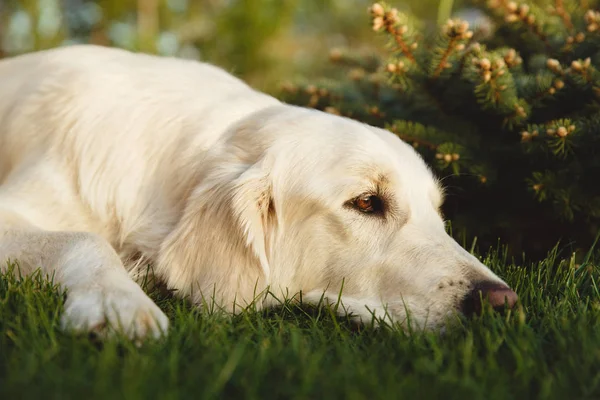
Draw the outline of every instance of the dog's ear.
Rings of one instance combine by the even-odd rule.
[[[230,312],[237,306],[245,306],[252,302],[266,287],[270,281],[269,244],[276,220],[272,203],[272,189],[269,164],[264,158],[251,165],[245,164],[238,159],[234,163],[230,157],[226,159],[218,158],[211,161],[201,183],[189,196],[184,212],[178,224],[161,246],[157,272],[171,287],[191,296],[194,302],[213,301]]]
[[[249,168],[233,181],[231,187],[232,204],[231,209],[237,220],[237,224],[242,227],[247,247],[251,249],[259,260],[265,279],[269,282],[270,272],[269,260],[267,255],[269,239],[268,230],[274,222],[274,208],[272,194],[272,187],[267,163],[264,159]]]

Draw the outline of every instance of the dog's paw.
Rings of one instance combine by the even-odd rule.
[[[63,329],[79,332],[92,332],[104,337],[119,332],[132,339],[157,338],[166,334],[168,329],[169,321],[165,314],[158,307],[139,287],[135,286],[126,291],[120,288],[95,288],[88,291],[80,290],[69,292],[61,322]]]

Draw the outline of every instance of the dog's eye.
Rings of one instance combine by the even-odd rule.
[[[367,213],[379,213],[383,211],[383,203],[381,199],[377,196],[373,195],[362,195],[353,200],[353,204],[355,208],[362,212]]]

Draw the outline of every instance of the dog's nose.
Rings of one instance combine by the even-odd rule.
[[[506,285],[492,282],[481,282],[483,283],[476,284],[472,291],[466,295],[463,301],[462,308],[464,314],[469,315],[476,313],[480,313],[483,305],[482,301],[487,301],[496,311],[500,311],[504,310],[505,305],[509,308],[513,308],[518,299],[518,295]]]

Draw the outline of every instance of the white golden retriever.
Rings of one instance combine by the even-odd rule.
[[[365,321],[374,316],[403,324],[407,318],[421,328],[440,328],[454,312],[476,312],[484,297],[495,307],[513,306],[518,297],[504,282],[447,235],[438,210],[442,202],[441,188],[417,153],[392,133],[341,117],[288,105],[254,90],[236,78],[211,65],[93,46],[73,46],[14,57],[0,62],[0,261],[17,260],[22,274],[40,268],[68,290],[62,323],[67,327],[82,331],[117,325],[132,337],[158,336],[168,329],[168,319],[135,282],[143,265],[153,265],[153,274],[179,295],[187,296],[194,302],[212,301],[227,311],[236,311],[253,302],[266,307],[272,297],[263,295],[268,288],[276,297],[303,293],[303,300],[336,303],[341,289],[342,309]]]

